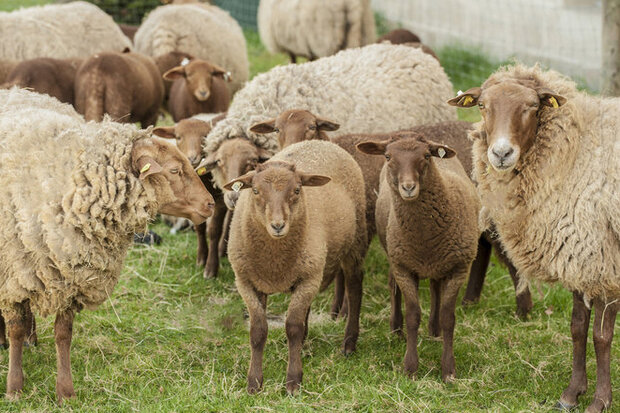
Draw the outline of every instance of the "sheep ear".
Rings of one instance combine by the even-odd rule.
[[[162,75],[163,79],[171,81],[185,77],[185,68],[182,66],[178,66],[169,70]]]
[[[212,65],[213,67],[212,73],[211,71],[212,76],[217,76],[222,78],[227,82],[231,82],[232,80],[232,76],[230,72],[216,65]]]
[[[255,175],[257,171],[253,170],[227,183],[223,188],[226,190],[232,190],[238,193],[242,189],[246,189],[252,187],[252,180]]]
[[[251,131],[258,134],[263,134],[275,132],[275,123],[276,119],[274,118],[269,120],[255,124],[250,127],[250,131]]]
[[[330,177],[319,175],[315,175],[300,173],[300,175],[302,186],[322,186],[326,184],[331,181]]]
[[[258,157],[260,162],[264,162],[268,160],[273,156],[272,153],[267,150],[263,148],[258,148]]]
[[[169,126],[171,127],[158,127],[154,128],[152,132],[153,134],[163,138],[172,139],[177,139],[175,132],[175,127],[173,126]]]
[[[440,144],[433,143],[429,143],[429,149],[431,153],[431,155],[436,157],[443,158],[450,158],[455,156],[457,152],[448,146]]]
[[[199,175],[203,175],[207,172],[212,171],[217,165],[217,160],[213,154],[209,154],[206,158],[203,159],[195,169],[198,173],[198,171],[204,172],[204,173],[199,173]],[[204,168],[204,171],[200,170]]]
[[[340,125],[334,122],[332,122],[328,120],[320,118],[317,117],[317,126],[319,130],[328,131],[334,131],[339,129]]]
[[[371,141],[361,142],[356,145],[357,150],[364,153],[372,155],[384,155],[386,148],[390,141],[391,140],[386,140],[381,142]]]
[[[557,108],[562,105],[568,100],[562,96],[557,94],[550,89],[546,88],[537,88],[536,91],[539,97],[541,104],[550,107]]]
[[[448,104],[453,106],[467,108],[477,105],[481,92],[481,87],[474,87],[462,93],[460,93],[455,97],[447,101]]]
[[[137,160],[136,165],[136,169],[140,174],[138,179],[143,180],[147,177],[153,174],[157,173],[162,172],[163,168],[150,156],[142,156]]]

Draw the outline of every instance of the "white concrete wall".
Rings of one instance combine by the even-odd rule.
[[[450,44],[459,44],[478,47],[492,58],[504,60],[512,57],[529,64],[538,62],[573,77],[583,79],[592,89],[599,89],[601,70],[601,38],[602,16],[600,0],[372,0],[373,8],[383,14],[388,20],[399,23],[420,36],[423,41],[435,49]]]

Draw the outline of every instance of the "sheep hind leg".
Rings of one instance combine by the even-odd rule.
[[[23,387],[24,379],[22,364],[23,346],[27,331],[28,323],[26,306],[28,306],[27,302],[13,304],[11,308],[2,310],[6,321],[9,343],[9,365],[7,379],[7,386],[6,395],[7,399],[14,400],[19,399]]]
[[[26,334],[24,344],[26,347],[33,346],[38,346],[38,340],[36,332],[36,320],[32,312],[29,304],[25,304],[26,318],[26,329],[27,327]]]
[[[195,226],[194,230],[195,229],[197,241],[197,248],[196,265],[201,267],[205,265],[209,250],[207,243],[206,236],[207,225],[206,222]]]
[[[6,327],[4,317],[3,318],[1,311],[0,313],[0,346],[7,350],[8,346],[8,343],[6,339]]]
[[[516,269],[510,260],[505,256],[504,263],[507,267],[513,283],[515,289],[516,297],[516,312],[517,316],[523,320],[527,317],[533,306],[530,290],[526,287],[522,292],[518,293],[519,277]]]
[[[335,277],[334,282],[334,296],[332,302],[330,314],[331,314],[331,318],[335,320],[338,316],[343,305],[343,301],[345,293],[344,280],[344,275],[341,270]]]
[[[468,266],[463,269],[457,270],[449,277],[441,281],[439,320],[439,324],[442,331],[443,339],[443,347],[441,363],[442,373],[442,381],[447,382],[454,380],[456,373],[453,345],[455,322],[455,312],[456,302],[460,288],[466,279],[470,269]]]
[[[441,294],[441,280],[430,279],[430,300],[431,304],[428,328],[430,336],[435,337],[441,337],[440,322]]]
[[[224,220],[223,225],[223,231],[220,239],[218,245],[218,254],[220,258],[227,256],[227,250],[228,240],[230,225],[232,217],[232,211],[227,210]]]
[[[595,315],[593,329],[593,338],[596,356],[597,366],[597,379],[596,388],[593,401],[584,412],[589,413],[597,413],[605,410],[610,409],[612,401],[612,392],[610,371],[611,351],[615,323],[616,317],[620,304],[616,302],[611,304],[606,304],[599,299],[595,299]]]
[[[492,250],[492,244],[482,235],[479,239],[478,244],[478,248],[476,257],[472,264],[469,279],[466,290],[464,297],[463,295],[462,304],[464,306],[478,302],[481,295]]]
[[[75,393],[71,374],[70,353],[70,348],[72,337],[72,333],[74,317],[74,309],[70,309],[63,311],[57,313],[54,327],[57,358],[57,369],[56,392],[59,405],[62,405],[63,400],[75,397]]]
[[[401,337],[404,335],[402,329],[403,325],[402,304],[402,297],[401,292],[398,285],[395,280],[391,268],[390,268],[388,276],[388,280],[390,292],[391,309],[390,324],[391,332]]]
[[[344,276],[346,296],[346,301],[348,301],[348,316],[345,330],[345,334],[342,351],[345,356],[351,354],[356,350],[356,346],[359,334],[359,321],[361,306],[362,294],[363,274],[362,263],[354,259],[354,262],[346,263],[342,266]]]
[[[586,362],[586,352],[588,331],[590,322],[591,310],[587,308],[583,300],[582,294],[573,291],[573,304],[571,324],[571,333],[573,344],[572,374],[569,386],[565,389],[556,405],[557,409],[569,410],[577,406],[579,396],[585,393],[587,389]]]
[[[207,223],[207,235],[209,243],[212,247],[208,251],[204,272],[204,276],[206,279],[210,278],[214,278],[218,275],[220,261],[219,260],[219,242],[222,237],[224,230],[224,223],[228,210],[223,202],[216,202],[215,210],[213,215]],[[213,248],[218,245],[218,248]]]

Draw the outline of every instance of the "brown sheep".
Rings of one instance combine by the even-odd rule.
[[[317,293],[331,282],[336,274],[342,271],[345,275],[350,311],[343,343],[343,354],[349,354],[355,350],[359,331],[359,316],[362,288],[362,265],[367,243],[364,218],[363,179],[360,169],[350,155],[332,143],[324,141],[307,141],[291,145],[257,168],[227,184],[224,188],[241,192],[231,226],[229,258],[235,274],[237,289],[245,302],[250,315],[250,340],[252,352],[248,378],[248,392],[253,393],[260,390],[263,382],[262,355],[267,336],[266,304],[268,294],[291,292],[291,297],[286,322],[286,332],[289,344],[289,360],[286,384],[288,393],[296,393],[302,380],[301,348],[308,331],[308,317],[311,303]]]
[[[275,118],[255,124],[250,127],[250,131],[259,134],[263,134],[277,132],[280,150],[288,146],[295,143],[306,140],[329,140],[326,131],[334,131],[338,129],[340,125],[325,119],[321,118],[306,110],[294,109],[284,111]]]
[[[0,59],[0,84],[5,82],[5,81],[7,77],[17,64],[19,64],[19,61],[8,60],[4,60]]]
[[[168,110],[176,122],[200,113],[212,113],[225,112],[230,104],[231,96],[226,84],[230,79],[230,74],[220,67],[200,59],[192,59],[187,64],[175,67],[166,72],[162,77],[166,80],[173,81],[168,102]]]
[[[132,25],[119,23],[118,25],[121,30],[126,37],[127,37],[133,42],[135,34],[138,30],[139,26]]]
[[[121,53],[113,52],[97,53],[85,60],[76,75],[75,86],[75,105],[78,112],[84,115],[85,119],[99,121],[103,119],[104,114],[109,114],[115,121],[129,123],[140,122],[143,128],[156,124],[164,94],[163,82],[153,58],[138,53],[128,52]]]
[[[389,276],[393,318],[398,312],[395,307],[400,308],[399,289],[403,292],[406,307],[407,349],[404,360],[405,372],[414,376],[418,368],[417,337],[421,315],[418,297],[418,283],[420,278],[430,278],[431,292],[431,309],[429,321],[429,331],[432,336],[443,336],[442,379],[447,382],[455,378],[455,364],[453,351],[454,313],[458,292],[468,275],[477,250],[477,242],[480,235],[478,228],[478,216],[480,204],[474,185],[455,156],[456,152],[448,146],[428,141],[420,134],[397,140],[373,141],[363,142],[357,145],[358,149],[366,153],[385,157],[386,161],[381,173],[380,189],[376,209],[377,232],[390,262]],[[393,330],[401,329],[396,323],[403,321],[391,319]]]
[[[395,29],[382,36],[377,39],[376,43],[381,43],[386,42],[394,44],[413,43],[421,43],[420,39],[417,35],[406,29],[398,28],[400,29]]]
[[[173,68],[181,65],[185,59],[190,60],[194,58],[193,56],[187,53],[178,51],[173,51],[165,54],[154,57],[155,62],[157,66],[162,77],[168,71]],[[164,87],[165,89],[164,102],[167,102],[170,92],[171,87],[173,82],[168,80],[164,80]]]
[[[204,266],[204,278],[216,278],[219,268],[219,258],[223,252],[218,246],[224,239],[225,230],[224,225],[225,218],[228,211],[224,202],[222,191],[214,186],[212,182],[212,175],[205,171],[200,177],[207,190],[213,195],[215,202],[215,208],[214,213],[208,223],[199,224],[195,228],[197,236],[197,256],[196,261],[197,265]],[[225,118],[225,113],[213,117],[210,122],[192,118],[182,120],[174,126],[168,127],[157,127],[153,130],[153,134],[165,138],[177,140],[177,146],[182,153],[187,156],[193,167],[197,167],[201,160],[202,151],[201,146],[202,140],[217,122]],[[210,242],[207,244],[207,237]]]
[[[5,83],[0,86],[2,88],[9,88],[13,86],[31,89],[36,92],[46,94],[56,98],[62,102],[74,105],[74,82],[77,71],[83,60],[79,59],[36,58],[29,60],[23,61],[16,65],[8,75]]]

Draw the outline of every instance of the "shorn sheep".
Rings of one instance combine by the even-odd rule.
[[[332,143],[323,141],[306,141],[290,146],[256,169],[228,183],[225,188],[241,192],[231,224],[229,259],[235,274],[236,286],[248,309],[250,316],[251,361],[248,376],[248,391],[252,393],[260,389],[263,382],[262,357],[267,335],[266,305],[268,295],[276,293],[292,293],[285,326],[289,345],[289,359],[286,382],[287,392],[296,393],[302,380],[301,348],[308,331],[308,317],[313,297],[330,283],[336,274],[342,271],[345,275],[349,304],[349,311],[342,351],[347,355],[355,350],[359,332],[359,317],[362,289],[362,262],[367,248],[365,222],[363,178],[359,167],[349,154]]]
[[[233,81],[228,85],[232,95],[239,90],[249,78],[249,64],[246,43],[241,27],[227,12],[215,6],[204,4],[186,4],[161,6],[152,11],[143,21],[134,38],[136,50],[147,55],[156,56],[175,51],[185,52],[197,58],[206,60],[231,72]]]
[[[285,52],[290,56],[291,62],[295,63],[298,56],[306,57],[311,60],[332,55],[343,49],[363,46],[375,42],[375,24],[373,12],[370,6],[370,0],[320,0],[310,1],[288,0],[261,0],[258,9],[257,23],[261,41],[271,53]]]
[[[346,50],[335,55],[301,65],[290,65],[277,67],[252,79],[235,97],[228,111],[227,118],[217,124],[204,141],[203,148],[206,161],[213,171],[216,185],[220,187],[237,176],[219,174],[228,167],[221,154],[221,144],[228,140],[242,140],[259,149],[246,152],[255,159],[257,150],[261,155],[278,152],[279,148],[277,138],[272,134],[262,135],[251,131],[250,126],[277,116],[283,111],[295,108],[309,111],[321,117],[329,117],[340,124],[339,132],[344,134],[361,131],[372,132],[404,129],[426,122],[437,122],[447,120],[456,120],[456,111],[444,102],[443,97],[453,95],[452,86],[445,73],[436,60],[419,50],[404,46],[374,44],[361,48]],[[242,152],[231,161],[244,166],[250,162],[250,158],[241,159]],[[235,191],[226,191],[225,196],[229,204],[234,204]]]
[[[93,4],[80,1],[64,4],[54,4],[37,7],[24,8],[11,12],[0,12],[0,59],[5,59],[21,61],[41,57],[48,57],[60,59],[77,58],[86,58],[98,52],[105,51],[121,51],[128,47],[132,47],[131,41],[125,36],[110,16]]]
[[[483,117],[470,136],[474,139],[474,173],[483,205],[482,218],[488,217],[494,224],[508,256],[525,279],[559,282],[573,293],[573,308],[571,330],[573,341],[573,368],[570,383],[561,396],[557,406],[567,409],[577,407],[579,396],[586,392],[586,347],[592,302],[595,310],[593,338],[596,353],[597,381],[594,399],[586,411],[597,412],[610,408],[612,399],[610,368],[610,355],[615,320],[620,304],[620,146],[618,120],[620,113],[620,100],[590,96],[577,90],[574,82],[554,71],[545,71],[538,67],[517,65],[504,67],[492,75],[479,87],[471,89],[449,101],[453,105],[463,107],[478,106]]]
[[[380,189],[376,209],[377,232],[382,245],[386,251],[390,265],[389,276],[392,307],[392,331],[401,331],[402,318],[395,320],[393,316],[400,315],[400,289],[404,295],[406,310],[407,348],[404,360],[405,371],[410,375],[415,375],[418,367],[417,342],[421,313],[418,295],[418,284],[420,279],[430,278],[431,308],[429,320],[429,331],[432,336],[443,336],[443,352],[441,360],[442,380],[451,381],[456,373],[453,349],[453,338],[455,322],[455,308],[458,292],[467,277],[476,254],[480,232],[478,228],[478,215],[480,204],[474,185],[455,156],[455,151],[448,146],[428,141],[420,134],[391,142],[392,140],[363,142],[357,145],[358,149],[366,153],[384,157],[386,161],[381,173]]]
[[[0,252],[0,309],[6,321],[10,346],[6,395],[10,398],[18,398],[23,387],[22,344],[30,326],[30,310],[42,316],[55,315],[55,337],[57,353],[57,370],[56,392],[59,401],[75,396],[69,357],[74,314],[84,308],[94,308],[109,297],[119,277],[126,252],[131,244],[134,232],[144,229],[149,221],[159,212],[190,218],[197,224],[204,222],[213,211],[213,199],[204,187],[188,161],[173,145],[156,139],[132,125],[123,125],[106,120],[102,123],[86,122],[72,108],[50,97],[15,88],[0,91],[0,173],[2,177],[0,219],[3,243]],[[46,169],[44,175],[32,173],[42,167]]]

